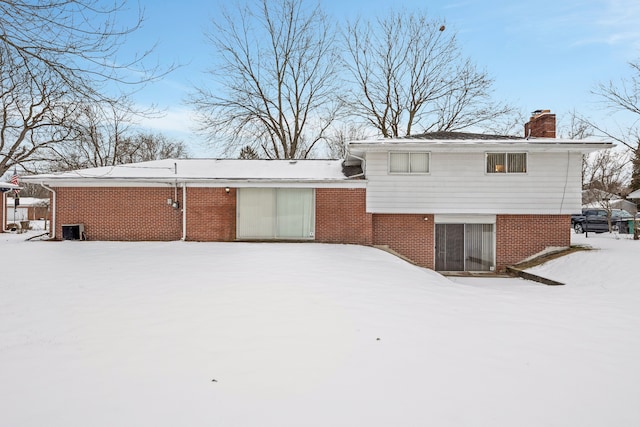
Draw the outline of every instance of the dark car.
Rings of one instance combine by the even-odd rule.
[[[611,209],[611,230],[609,229],[608,210],[600,208],[584,208],[581,215],[572,215],[572,225],[576,233],[591,232],[601,233],[611,231],[618,231],[621,233],[629,233],[628,223],[635,218],[626,210],[616,209]]]

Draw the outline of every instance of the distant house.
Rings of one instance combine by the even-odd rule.
[[[344,160],[255,160],[173,159],[26,177],[22,181],[42,184],[51,191],[52,238],[79,237],[95,240],[286,241],[307,241],[385,246],[419,265],[441,271],[488,271],[499,270],[551,247],[570,246],[570,215],[581,209],[581,167],[583,154],[612,147],[612,143],[555,139],[555,115],[543,110],[534,114],[525,127],[525,138],[459,133],[437,133],[405,138],[355,141],[348,144],[348,157]],[[64,235],[74,227],[74,233]]]
[[[594,207],[599,208],[603,208],[620,209],[625,210],[633,215],[637,214],[637,206],[633,201],[624,199],[617,195],[596,189],[588,189],[582,191],[582,198],[583,208],[590,208]]]
[[[9,182],[0,181],[0,232],[2,232],[6,229],[7,223],[7,199],[6,194],[22,188],[18,185],[16,185]]]
[[[635,200],[640,202],[640,189],[639,189],[630,193],[627,197],[628,199]]]
[[[49,213],[49,206],[50,200],[41,198],[23,197],[18,198],[18,203],[16,206],[16,199],[12,197],[6,197],[6,216],[7,222],[31,221],[48,219]]]

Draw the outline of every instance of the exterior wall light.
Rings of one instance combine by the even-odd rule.
[[[230,192],[230,188],[229,187],[225,187],[225,191],[228,195]]]

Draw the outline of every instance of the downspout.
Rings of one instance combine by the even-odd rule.
[[[52,188],[48,187],[41,181],[40,185],[47,190],[52,193],[52,202],[51,213],[50,230],[50,239],[55,239],[56,225],[56,192]],[[46,222],[46,217],[45,220]]]
[[[6,217],[5,219],[6,213],[6,193],[2,191],[2,221],[0,224],[2,228],[0,232],[1,233],[5,232],[6,228]]]
[[[362,173],[356,174],[352,176],[349,176],[348,179],[351,179],[360,177],[365,176],[365,172],[366,168],[365,169],[366,163],[365,159],[352,154],[353,153],[348,153],[348,156],[351,157],[355,158],[361,161]]]
[[[186,199],[186,182],[183,182],[182,185],[183,194],[182,195],[182,236],[181,240],[184,241],[186,240],[187,227],[186,214],[186,210],[187,206]]]

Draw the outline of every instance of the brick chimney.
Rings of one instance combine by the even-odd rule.
[[[524,125],[525,137],[544,138],[556,138],[556,114],[551,114],[550,110],[537,110],[532,113],[529,122]]]

